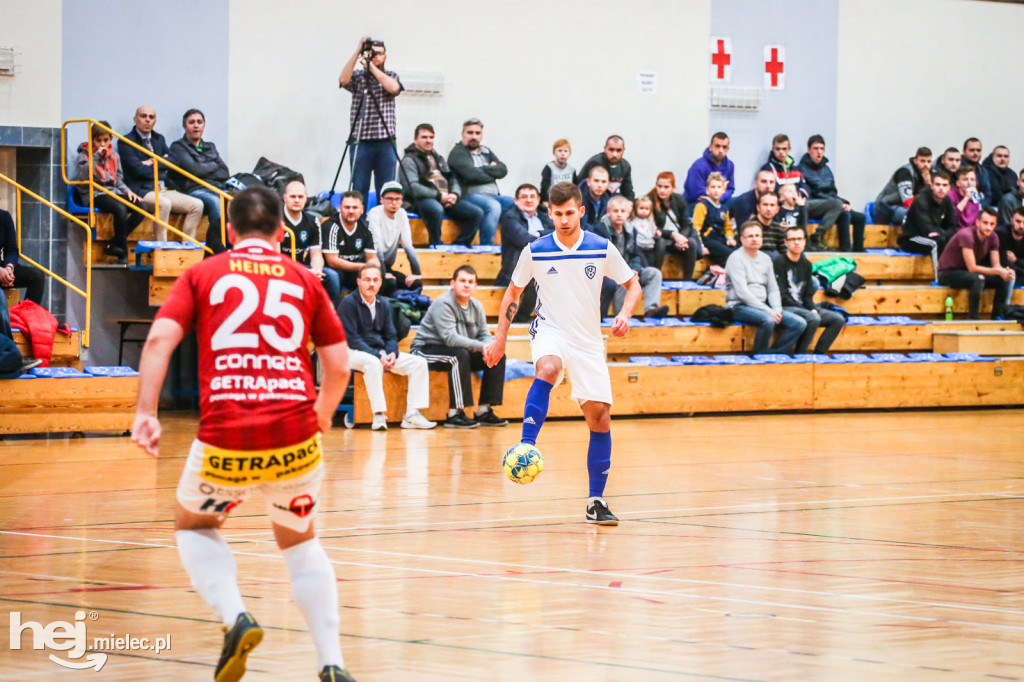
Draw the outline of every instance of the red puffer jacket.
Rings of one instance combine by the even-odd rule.
[[[25,300],[10,309],[11,327],[20,329],[29,339],[34,357],[43,361],[41,366],[48,367],[52,356],[55,334],[59,332],[70,336],[72,331],[65,325],[59,325],[55,317],[45,308],[29,300]]]

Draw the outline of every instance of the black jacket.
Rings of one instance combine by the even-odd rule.
[[[664,232],[679,231],[685,232],[686,227],[690,226],[688,206],[682,194],[672,192],[665,207],[654,190],[647,194],[653,205],[653,215],[657,228]],[[673,212],[680,224],[675,226],[668,218],[669,209]]]
[[[460,141],[453,147],[448,157],[448,164],[453,172],[458,178],[467,195],[473,193],[473,187],[496,185],[496,180],[503,178],[507,175],[507,167],[494,153],[490,148],[483,145],[479,146],[479,153],[483,155],[486,164],[478,167],[474,164],[471,151]]]
[[[440,201],[440,192],[429,179],[430,165],[427,159],[427,154],[419,149],[413,143],[404,149],[405,154],[401,161],[402,167],[405,172],[399,174],[399,178],[403,185],[406,199],[404,203],[406,210],[415,210],[415,202],[420,199],[434,199]],[[448,191],[461,197],[461,188],[458,180],[450,168],[444,157],[435,151],[430,151],[440,173],[444,176],[448,183]]]
[[[12,215],[8,212],[4,210],[0,210],[0,267],[5,267],[10,264],[15,266],[20,265],[20,253],[18,248],[16,227]]]
[[[944,242],[954,235],[958,229],[952,203],[948,196],[943,199],[941,203],[937,203],[930,189],[921,192],[916,196],[909,209],[900,233],[898,241],[901,247],[908,243],[910,238],[917,236],[926,237],[933,232],[941,233]]]
[[[631,200],[635,199],[634,190],[631,175],[631,166],[624,158],[613,168],[604,153],[600,152],[591,157],[578,172],[577,177],[581,179],[588,178],[591,169],[599,165],[608,170],[610,183],[619,182],[618,192],[611,192],[611,194],[620,194]]]
[[[195,176],[218,188],[223,189],[230,175],[228,167],[219,154],[214,144],[205,140],[201,140],[202,152],[183,136],[170,145],[170,161]],[[168,174],[168,183],[172,188],[186,193],[198,189],[207,189],[181,174],[173,171]]]
[[[118,140],[118,153],[121,159],[125,182],[134,193],[143,196],[154,190],[153,173],[153,165],[144,165],[143,161],[150,160],[150,158],[122,140]],[[154,154],[163,158],[168,158],[169,148],[164,137],[153,130],[150,136]],[[141,135],[134,126],[131,131],[124,136],[144,148],[145,146]],[[161,182],[166,182],[168,172],[165,165],[160,164],[159,169],[159,178]]]
[[[375,302],[375,316],[372,318],[358,291],[354,291],[342,300],[337,310],[344,329],[347,343],[350,348],[368,353],[377,357],[382,350],[387,354],[398,354],[398,340],[392,317],[390,304],[378,295]]]
[[[521,210],[514,206],[502,215],[499,225],[501,237],[501,268],[495,280],[496,286],[507,286],[511,281],[511,276],[515,269],[521,253],[524,247],[539,237],[529,233],[527,221]],[[545,236],[554,231],[554,225],[547,213],[538,211],[537,216],[541,221],[543,228],[540,236]]]
[[[995,165],[991,154],[981,163],[987,174],[991,193],[990,201],[986,202],[987,205],[998,206],[1002,198],[1008,193],[1013,193],[1017,191],[1017,183],[1018,175],[1011,168],[1000,168]]]
[[[800,260],[792,262],[785,253],[779,253],[773,260],[774,271],[781,297],[783,307],[794,307],[814,310],[813,296],[819,286],[812,276],[812,265],[805,255],[801,254]]]

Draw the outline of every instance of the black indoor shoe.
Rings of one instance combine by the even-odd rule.
[[[469,429],[479,427],[479,423],[466,416],[464,412],[458,411],[456,414],[447,418],[444,423],[444,427],[451,428],[456,428]]]
[[[326,666],[319,672],[319,678],[321,682],[356,682],[354,677],[345,669],[337,666]]]
[[[233,627],[229,630],[225,627],[224,643],[221,656],[215,671],[215,682],[236,682],[242,678],[246,670],[246,659],[249,654],[262,640],[264,632],[250,613],[246,612],[239,615]]]
[[[501,427],[508,425],[508,420],[498,417],[493,410],[488,410],[483,413],[478,413],[473,420],[478,424],[485,426]]]
[[[606,502],[601,498],[596,498],[592,503],[588,505],[586,512],[586,521],[588,523],[606,526],[618,526],[618,519],[610,510]]]
[[[653,306],[644,312],[644,318],[663,318],[668,315],[669,309],[667,305],[663,305],[656,307]]]

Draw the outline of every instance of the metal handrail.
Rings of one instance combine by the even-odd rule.
[[[158,218],[159,212],[159,167],[161,163],[215,193],[219,195],[220,205],[220,216],[221,244],[227,244],[226,225],[227,218],[226,205],[233,197],[229,194],[183,169],[94,119],[83,118],[66,120],[62,125],[61,132],[62,178],[68,186],[88,185],[93,189],[99,189],[164,227],[196,244],[202,246],[207,252],[212,253],[212,249]],[[126,143],[153,160],[154,184],[154,214],[150,214],[138,206],[111,192],[94,180],[92,133],[93,126],[97,126],[118,139]],[[88,123],[87,140],[89,159],[89,178],[85,180],[70,180],[67,174],[67,136],[66,131],[69,123]],[[295,232],[285,224],[284,226],[290,237],[292,255],[293,259],[297,258]],[[90,190],[89,203],[89,224],[94,227],[94,193]]]
[[[85,328],[82,340],[83,347],[89,347],[91,327],[91,294],[92,272],[92,229],[87,223],[20,184],[0,172],[0,180],[8,183],[16,188],[16,205],[17,209],[16,232],[20,259],[39,269],[71,290],[85,298]],[[21,247],[22,233],[22,193],[26,194],[83,228],[86,233],[86,247],[85,251],[86,271],[86,283],[84,291],[35,261],[24,254]]]

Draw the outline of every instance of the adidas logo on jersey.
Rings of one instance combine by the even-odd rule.
[[[559,273],[553,265],[547,272],[548,275],[557,274]]]
[[[536,424],[536,423],[532,417],[528,416],[524,419],[524,424]]]

